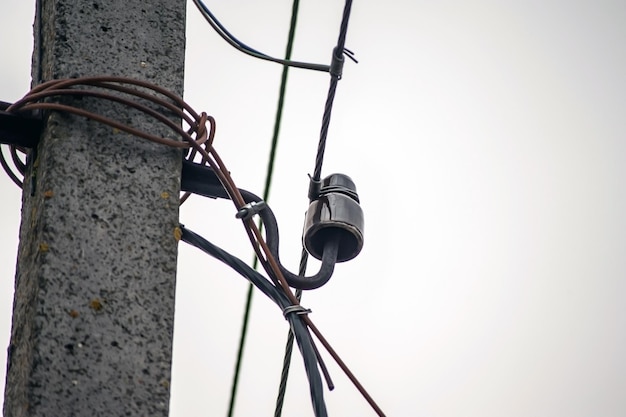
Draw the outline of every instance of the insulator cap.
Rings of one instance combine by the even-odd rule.
[[[306,214],[303,237],[305,248],[314,257],[321,260],[326,242],[334,236],[339,236],[339,248],[337,262],[343,262],[355,258],[360,252],[363,245],[364,215],[360,206],[355,184],[346,174],[333,174],[322,180],[318,198],[311,202]]]

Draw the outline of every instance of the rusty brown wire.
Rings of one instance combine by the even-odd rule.
[[[35,87],[21,99],[9,106],[7,111],[16,113],[37,110],[63,111],[92,119],[138,137],[168,146],[179,148],[190,148],[192,142],[202,143],[212,143],[215,133],[215,120],[205,113],[199,114],[181,98],[167,90],[148,82],[122,77],[101,76],[47,81]],[[109,100],[138,110],[154,118],[171,129],[183,141],[157,136],[104,116],[80,108],[59,103],[43,102],[41,101],[54,96],[92,97]],[[162,113],[134,100],[118,95],[92,89],[88,90],[73,88],[78,86],[86,86],[115,91],[139,98],[154,104],[186,122],[190,127],[187,131]],[[14,164],[20,174],[24,175],[25,166],[18,156],[17,151],[26,152],[11,145],[9,151]],[[0,162],[7,173],[16,184],[21,187],[21,182],[8,165],[3,154],[0,154]],[[167,98],[165,99],[136,88],[130,88],[125,85],[140,87]],[[180,203],[187,199],[188,195],[184,195]],[[208,121],[210,126],[208,132],[206,125]],[[191,137],[195,132],[196,138]]]
[[[55,80],[44,83],[34,88],[20,100],[8,107],[7,112],[15,112],[42,109],[63,111],[79,115],[108,125],[138,137],[168,146],[180,148],[189,148],[194,140],[188,132],[164,115],[145,105],[123,97],[93,90],[81,90],[69,88],[78,85],[85,85],[119,91],[129,95],[144,99],[168,110],[188,123],[193,131],[200,134],[200,130],[205,128],[205,122],[202,122],[202,116],[197,113],[183,100],[167,90],[147,82],[121,77],[86,77],[66,80]],[[117,102],[136,109],[156,119],[166,125],[185,141],[180,141],[161,137],[145,132],[101,115],[76,107],[57,103],[39,102],[46,98],[63,95],[72,96],[89,96]],[[112,83],[118,83],[136,85],[151,90],[172,100],[174,104],[153,95]],[[215,120],[209,116],[205,116],[210,121],[212,128],[209,135],[200,140],[200,144],[206,140],[213,141]]]
[[[9,107],[6,111],[15,112],[34,110],[46,110],[66,112],[89,118],[139,137],[164,145],[179,148],[192,148],[188,157],[192,159],[198,154],[202,157],[202,164],[208,164],[215,173],[230,197],[237,210],[243,208],[245,202],[225,164],[212,145],[215,133],[215,120],[205,113],[198,114],[182,98],[167,90],[148,82],[122,77],[114,77],[102,76],[48,81],[34,88],[20,100]],[[118,102],[143,112],[163,123],[175,132],[183,141],[165,138],[148,133],[111,119],[83,109],[63,104],[39,101],[47,98],[64,95],[79,96],[89,96]],[[292,292],[276,261],[256,224],[250,219],[241,219],[256,254],[270,277],[275,279],[293,305],[299,305],[299,301]],[[302,319],[361,394],[380,417],[385,415],[338,354],[307,315],[303,315]],[[190,128],[186,131],[164,115],[145,105],[120,96],[91,90],[81,90],[70,88],[77,85],[84,85],[116,91],[146,100],[168,110],[188,123]],[[129,84],[150,90],[170,99],[173,103],[147,93],[117,84]],[[181,202],[185,201],[188,195],[182,195]],[[210,128],[205,127],[208,121]],[[12,155],[16,150],[12,147]]]

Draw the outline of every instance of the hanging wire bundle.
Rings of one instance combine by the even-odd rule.
[[[210,171],[219,181],[212,185],[201,182],[180,185],[187,191],[180,198],[181,205],[193,193],[214,197],[228,198],[232,200],[256,254],[255,263],[260,262],[270,279],[265,277],[247,264],[181,225],[180,239],[227,264],[244,277],[279,306],[290,325],[290,329],[274,416],[281,416],[293,340],[295,339],[302,355],[309,384],[314,414],[320,417],[327,415],[323,394],[321,371],[329,388],[333,390],[333,383],[310,332],[314,334],[379,416],[385,415],[308,317],[309,310],[300,305],[301,289],[317,288],[329,278],[336,261],[337,247],[330,261],[323,261],[320,273],[313,277],[304,277],[308,254],[303,248],[298,276],[292,274],[281,265],[278,256],[278,230],[275,218],[266,203],[272,171],[288,67],[293,67],[328,72],[331,78],[323,116],[314,172],[311,178],[309,197],[312,202],[319,195],[322,164],[337,81],[341,79],[344,55],[355,61],[351,51],[344,47],[352,1],[346,0],[337,45],[333,50],[331,65],[311,64],[290,60],[298,4],[298,0],[294,0],[288,46],[285,59],[273,58],[250,47],[237,39],[222,25],[201,0],[192,0],[203,16],[222,38],[237,49],[251,56],[283,65],[280,97],[263,199],[236,186],[224,163],[212,145],[215,133],[215,120],[205,113],[197,113],[180,97],[151,83],[120,77],[87,77],[46,82],[33,89],[24,98],[8,107],[7,112],[59,111],[71,113],[103,123],[130,134],[164,145],[187,150],[183,173],[192,166],[197,173],[199,167],[209,165]],[[90,97],[116,102],[143,112],[167,126],[179,139],[157,136],[112,119],[71,105],[43,100],[61,96]],[[9,154],[16,169],[12,169],[0,148],[0,163],[13,181],[21,187],[26,168],[23,155],[29,151],[24,147],[9,146]],[[247,322],[245,317],[229,406],[229,417],[233,411]],[[245,316],[248,317],[252,291],[248,291]],[[263,222],[256,225],[252,219],[258,213]],[[184,130],[175,119],[182,119],[188,127]],[[263,225],[266,229],[266,238],[260,233]],[[290,290],[290,285],[298,289],[295,295]],[[192,163],[199,155],[200,164]]]
[[[26,96],[9,107],[6,111],[14,113],[38,111],[55,111],[73,114],[91,119],[153,142],[172,147],[191,150],[186,157],[190,163],[197,154],[201,157],[201,165],[208,165],[235,206],[237,213],[245,213],[249,206],[213,145],[216,121],[205,113],[197,113],[180,97],[151,83],[120,77],[103,76],[48,81],[34,88]],[[238,259],[215,246],[181,225],[181,239],[195,246],[232,267],[279,305],[289,323],[303,358],[309,383],[313,407],[316,416],[322,417],[327,415],[323,394],[321,370],[329,386],[333,386],[328,373],[310,333],[311,331],[380,416],[384,415],[380,409],[313,323],[308,315],[309,310],[302,307],[292,292],[280,266],[257,225],[252,221],[252,216],[240,215],[242,223],[260,262],[268,275],[267,279]],[[42,100],[64,96],[89,97],[116,102],[140,111],[166,125],[180,140],[154,135],[121,122],[72,105]],[[28,149],[11,147],[10,152],[18,173],[12,171],[4,157],[0,158],[2,165],[13,180],[21,187],[20,175],[24,175],[26,168],[19,153],[25,153]],[[189,128],[184,129],[171,119],[172,115],[185,121]]]

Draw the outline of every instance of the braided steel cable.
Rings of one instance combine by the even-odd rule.
[[[344,60],[343,56],[347,34],[348,25],[352,4],[352,0],[346,0],[344,7],[337,44],[333,51],[332,61],[330,74],[331,78],[322,120],[322,124],[320,134],[320,138],[316,155],[315,166],[314,172],[312,178],[313,181],[319,181],[321,177],[321,173],[326,143],[330,121],[337,85],[342,76],[342,69]]]
[[[6,173],[9,177],[17,186],[21,188],[23,184],[23,181],[16,174],[8,163],[4,155],[4,144],[0,148],[0,164]],[[15,151],[15,147],[9,146],[9,151],[13,159],[13,152]],[[23,172],[21,172],[19,167],[16,168],[23,178]]]
[[[281,372],[279,387],[276,401],[274,417],[280,417],[282,413],[288,378],[290,369],[291,359],[293,351],[294,333],[290,330],[288,331],[287,340],[285,346],[285,350],[282,369]],[[300,268],[299,274],[304,275],[306,267],[306,259],[308,258],[303,256],[300,260],[305,259],[304,268]],[[302,290],[296,290],[296,298],[301,302]]]
[[[320,182],[324,155],[334,99],[338,82],[341,77],[341,68],[343,64],[343,52],[345,48],[345,44],[349,19],[351,11],[352,0],[347,0],[344,7],[337,45],[334,47],[330,74],[331,78],[328,92],[323,115],[319,141],[316,156],[313,175],[310,181],[315,182]],[[275,417],[281,417],[292,353],[294,337],[293,333],[289,330],[287,338],[284,357],[275,411]],[[301,255],[299,275],[304,277],[309,254],[303,246]],[[297,294],[298,301],[301,301],[302,291],[298,289]],[[311,201],[315,196],[309,195]]]

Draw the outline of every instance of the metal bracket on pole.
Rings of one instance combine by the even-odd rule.
[[[43,129],[43,123],[41,118],[33,116],[26,116],[7,112],[6,109],[12,104],[6,102],[0,101],[0,143],[28,148],[33,148],[37,145],[41,133]]]

